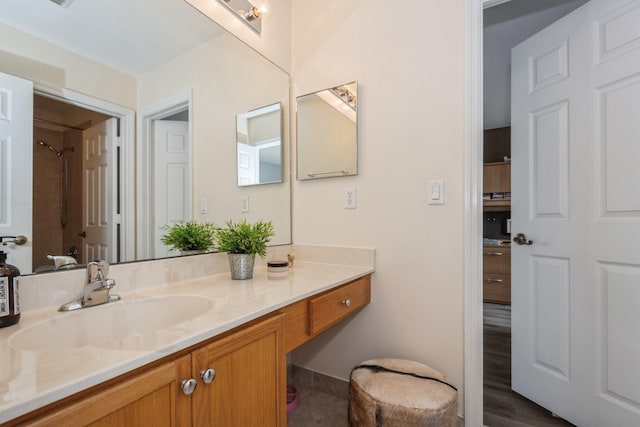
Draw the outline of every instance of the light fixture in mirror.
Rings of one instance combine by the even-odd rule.
[[[282,146],[282,108],[280,102],[246,112],[237,115],[236,123],[237,145],[237,166],[238,186],[247,186],[282,182],[283,175],[282,170],[283,165]]]
[[[255,1],[251,2],[247,0],[217,0],[226,6],[230,11],[236,15],[251,28],[258,33],[261,33],[262,28],[263,16],[268,10],[267,4],[264,1],[259,4]]]
[[[0,74],[12,75],[33,82],[36,94],[92,110],[92,116],[47,102],[42,112],[42,101],[34,102],[34,117],[54,121],[56,125],[27,120],[33,127],[27,145],[34,173],[44,175],[30,178],[34,188],[34,200],[27,218],[29,229],[34,222],[45,232],[17,232],[12,234],[28,234],[29,244],[19,246],[10,244],[4,247],[13,265],[19,251],[29,251],[28,269],[20,267],[22,274],[29,274],[40,266],[54,265],[45,255],[64,256],[78,248],[78,262],[82,265],[87,240],[80,220],[82,213],[80,195],[85,194],[79,175],[82,155],[80,147],[63,151],[68,163],[68,226],[61,227],[61,184],[64,174],[63,161],[38,141],[43,141],[59,152],[69,146],[66,140],[71,128],[88,129],[104,118],[95,116],[96,111],[118,120],[117,173],[108,192],[113,195],[113,223],[108,225],[115,247],[108,255],[97,254],[111,263],[149,259],[164,255],[153,249],[155,229],[171,222],[177,210],[198,221],[222,224],[228,219],[271,220],[277,232],[270,244],[291,244],[290,185],[238,188],[236,174],[235,123],[236,112],[281,100],[285,110],[289,95],[289,75],[183,0],[115,0],[91,2],[74,2],[66,9],[52,2],[35,0],[6,0],[0,3]],[[170,133],[171,150],[189,143],[189,151],[184,176],[190,197],[185,203],[172,204],[166,220],[158,220],[154,196],[161,186],[154,181],[152,147],[145,151],[141,143],[141,120],[144,112],[156,119],[183,121],[175,116],[156,117],[159,105],[173,104],[177,99],[187,98],[184,120],[188,129],[184,141]],[[288,134],[285,127],[282,137],[284,181],[288,178]],[[246,195],[251,197],[251,212],[241,212],[241,202]],[[166,188],[174,188],[176,181],[168,178]],[[35,193],[45,195],[47,199],[35,200]],[[127,10],[127,20],[122,20],[122,10]]]
[[[342,176],[357,175],[357,119],[358,115],[357,100],[357,82],[353,82],[297,97],[297,180],[303,180]]]

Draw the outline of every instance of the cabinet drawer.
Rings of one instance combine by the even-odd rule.
[[[510,304],[510,275],[487,273],[483,274],[483,300],[489,302],[496,302],[506,304]]]
[[[341,287],[309,300],[309,334],[314,335],[327,328],[358,310],[370,302],[370,276],[366,276]]]
[[[511,248],[506,246],[505,247],[497,246],[485,246],[483,249],[483,268],[485,273],[492,273],[509,275],[511,270]]]

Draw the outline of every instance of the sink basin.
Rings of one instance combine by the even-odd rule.
[[[10,337],[9,344],[13,349],[31,351],[61,350],[83,347],[103,347],[135,350],[149,347],[162,341],[166,341],[177,333],[175,326],[201,315],[210,310],[213,305],[212,301],[204,297],[182,295],[157,297],[135,300],[125,300],[58,315],[53,319],[38,323],[18,331]]]

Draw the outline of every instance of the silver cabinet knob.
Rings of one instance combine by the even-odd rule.
[[[344,305],[344,306],[348,308],[349,307],[351,306],[351,302],[349,298],[346,299],[340,302]]]
[[[216,371],[212,368],[207,368],[209,369],[203,370],[200,373],[202,379],[205,384],[210,384],[214,380],[216,375]]]
[[[184,394],[187,395],[191,395],[194,391],[198,382],[194,379],[192,378],[190,379],[185,379],[181,381],[181,388]]]

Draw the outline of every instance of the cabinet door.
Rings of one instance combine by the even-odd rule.
[[[192,408],[194,426],[227,427],[229,426],[256,427],[282,426],[286,421],[284,359],[281,355],[281,316],[276,316],[241,330],[193,352],[192,355],[193,375],[198,377],[199,383],[193,395]],[[207,369],[215,369],[215,377],[211,383],[205,385],[200,374]]]
[[[87,396],[30,420],[24,423],[31,426],[90,426],[94,427],[123,426],[185,427],[190,425],[190,399],[180,391],[180,383],[182,379],[187,378],[190,372],[190,357],[186,356],[134,376],[125,376],[121,382],[93,392],[89,392]]]
[[[494,193],[511,192],[511,164],[507,163],[497,163],[495,164],[485,164],[483,168],[483,193]]]

